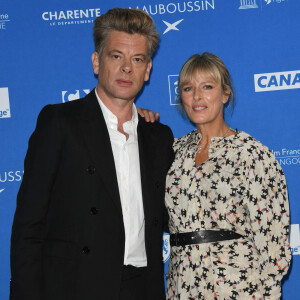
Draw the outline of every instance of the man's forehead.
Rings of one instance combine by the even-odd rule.
[[[115,31],[110,31],[108,34],[104,48],[108,51],[110,51],[114,49],[122,52],[122,49],[127,50],[138,51],[138,53],[143,54],[147,54],[148,46],[148,42],[147,38],[143,35],[135,33],[136,34],[129,34],[125,32]]]

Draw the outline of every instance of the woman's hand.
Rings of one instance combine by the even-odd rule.
[[[148,122],[155,123],[153,122],[158,121],[159,117],[159,113],[158,112],[154,113],[152,110],[140,108],[141,107],[137,107],[137,112],[138,112],[140,116],[144,118],[146,122]]]

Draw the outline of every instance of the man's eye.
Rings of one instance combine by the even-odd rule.
[[[139,62],[143,62],[143,59],[138,57],[137,57],[133,59],[135,60],[133,61]]]
[[[113,59],[119,59],[121,57],[118,55],[113,55],[113,57],[112,55]]]

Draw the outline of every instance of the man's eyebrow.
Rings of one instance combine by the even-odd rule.
[[[115,49],[113,49],[109,51],[108,54],[112,54],[114,52],[121,54],[123,54],[123,52],[119,50]]]
[[[141,56],[145,58],[147,57],[147,55],[142,53],[138,53],[133,55],[134,56]]]
[[[123,54],[123,52],[119,50],[115,49],[113,49],[108,52],[109,55],[113,53],[116,53]],[[131,56],[142,56],[144,58],[148,57],[147,56],[147,54],[141,53],[137,53]]]

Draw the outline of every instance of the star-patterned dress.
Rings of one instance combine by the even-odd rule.
[[[240,239],[195,245],[177,246],[172,246],[167,277],[167,299],[189,300],[194,299],[280,299],[281,293],[281,280],[288,270],[291,258],[291,252],[288,241],[289,227],[289,208],[286,181],[282,170],[271,151],[265,146],[246,133],[241,131],[226,138],[220,137],[212,138],[208,153],[208,160],[196,168],[195,156],[199,149],[201,135],[196,130],[174,141],[175,159],[168,173],[166,184],[166,204],[169,215],[169,228],[171,234],[204,230],[215,230],[224,229],[236,232],[242,235]]]

